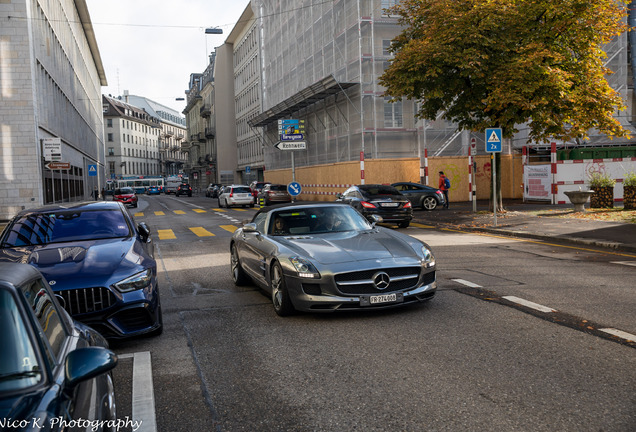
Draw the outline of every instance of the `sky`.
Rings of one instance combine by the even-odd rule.
[[[186,101],[176,101],[175,98],[185,98],[191,73],[203,73],[208,63],[208,54],[223,44],[250,0],[86,0],[108,84],[101,89],[103,95],[122,96],[125,90],[134,95],[143,96],[172,108],[181,113],[186,105]],[[221,35],[205,34],[204,30],[209,27],[218,27],[224,31]]]

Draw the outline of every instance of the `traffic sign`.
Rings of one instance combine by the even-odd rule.
[[[95,164],[91,164],[89,165],[88,166],[88,175],[91,176],[97,176],[97,165]]]
[[[62,157],[61,152],[61,138],[45,138],[42,140],[43,144],[43,150],[45,161],[49,162],[50,161],[61,161]]]
[[[299,182],[293,181],[294,182],[290,182],[287,186],[287,190],[290,195],[294,197],[298,196],[301,192],[302,188]]]
[[[280,141],[282,142],[279,142],[274,145],[277,149],[282,150],[305,150],[306,148],[306,141],[284,141],[286,142]]]
[[[45,168],[49,169],[50,170],[68,170],[72,167],[70,162],[50,162],[46,164],[45,163]]]
[[[486,128],[485,132],[486,152],[502,152],[502,128]]]

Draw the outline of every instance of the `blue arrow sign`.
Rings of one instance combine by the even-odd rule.
[[[299,195],[301,193],[302,189],[300,183],[293,181],[295,182],[290,182],[287,186],[287,190],[290,195],[294,197]]]
[[[502,128],[489,128],[485,130],[485,134],[486,152],[502,152]]]

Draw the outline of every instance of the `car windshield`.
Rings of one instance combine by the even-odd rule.
[[[134,194],[134,193],[133,189],[129,187],[125,187],[125,188],[116,189],[115,191],[115,195],[121,195]]]
[[[251,193],[250,189],[247,187],[235,187],[231,189],[233,193]]]
[[[118,208],[111,210],[63,210],[46,213],[27,214],[15,220],[7,229],[7,233],[1,247],[13,247],[39,245],[51,243],[126,237],[130,235],[130,229],[124,216]]]
[[[287,190],[287,186],[285,185],[271,185],[269,189],[269,190],[274,191],[282,191],[286,192]]]
[[[270,224],[268,233],[272,235],[290,235],[321,234],[334,232],[355,231],[367,230],[371,228],[369,222],[354,209],[348,206],[317,206],[317,207],[297,209],[291,208],[285,208],[273,213],[270,219]]]
[[[8,392],[26,388],[38,383],[43,377],[33,345],[25,324],[24,318],[20,311],[13,295],[7,289],[0,289],[0,344],[3,348],[3,354],[0,363],[0,393]]]

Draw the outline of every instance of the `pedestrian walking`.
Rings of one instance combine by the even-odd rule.
[[[92,192],[92,197],[94,200],[98,200],[99,198],[99,192],[97,188],[98,187],[95,187],[93,193]]]
[[[449,198],[448,191],[450,188],[450,181],[445,175],[443,171],[439,171],[439,184],[438,188],[442,191],[443,194],[445,199],[444,208],[447,209],[449,208]]]
[[[105,190],[103,187],[101,190],[101,196],[102,200],[103,200],[107,199],[105,197]]]

